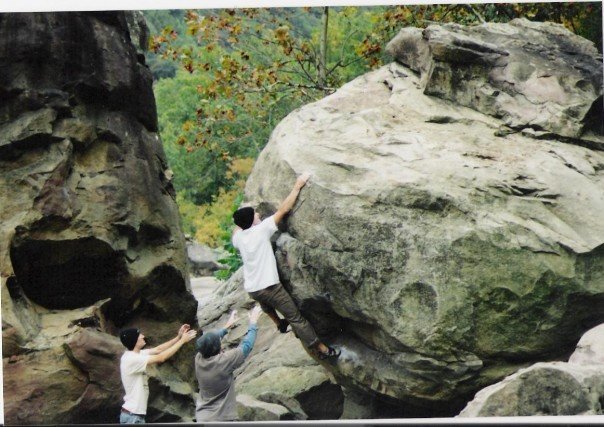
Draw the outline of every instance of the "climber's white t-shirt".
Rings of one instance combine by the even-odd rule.
[[[122,407],[134,414],[145,415],[147,410],[147,403],[149,394],[148,383],[148,378],[146,372],[147,363],[150,357],[149,350],[142,350],[138,353],[133,351],[127,351],[121,356],[120,367],[121,379],[125,390],[124,403]]]
[[[269,216],[260,223],[245,230],[241,230],[235,233],[232,239],[234,247],[238,249],[241,255],[243,261],[244,287],[247,292],[252,292],[261,290],[273,285],[279,283],[279,279],[276,262],[270,239],[273,233],[278,229],[273,216]]]

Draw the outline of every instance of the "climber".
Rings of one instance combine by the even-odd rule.
[[[171,357],[186,343],[190,341],[196,336],[197,332],[190,329],[190,325],[184,323],[180,328],[176,337],[156,347],[142,350],[146,344],[145,337],[138,328],[130,328],[120,331],[120,340],[127,349],[121,357],[120,366],[120,371],[122,383],[125,390],[124,403],[121,409],[120,424],[140,424],[145,423],[145,418],[149,393],[146,369],[149,364],[162,363]]]
[[[275,213],[262,221],[252,207],[242,207],[233,214],[233,219],[236,226],[232,238],[233,246],[239,250],[243,261],[244,283],[244,288],[253,299],[259,302],[262,308],[276,325],[281,334],[287,332],[287,328],[290,324],[297,336],[305,343],[307,347],[315,350],[320,359],[336,359],[340,354],[340,350],[334,347],[330,347],[321,342],[312,326],[300,313],[292,298],[280,282],[277,270],[276,260],[271,245],[270,238],[277,229],[277,225],[293,207],[301,190],[310,178],[310,174],[304,174],[298,177],[291,192],[284,200]],[[277,310],[283,315],[284,319],[278,317]]]
[[[233,421],[237,419],[236,400],[233,371],[242,365],[254,346],[257,330],[257,321],[262,312],[261,308],[257,305],[248,313],[249,325],[247,333],[239,347],[225,351],[221,351],[221,339],[227,334],[227,330],[237,322],[236,311],[232,312],[223,329],[207,332],[197,340],[196,345],[197,353],[195,357],[195,371],[199,387],[199,396],[196,406],[196,419],[197,423],[212,421]]]

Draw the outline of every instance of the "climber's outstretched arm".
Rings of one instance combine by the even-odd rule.
[[[293,188],[288,196],[284,200],[274,215],[275,224],[279,224],[285,216],[293,207],[298,197],[301,190],[306,184],[310,177],[310,173],[305,173],[297,178]]]

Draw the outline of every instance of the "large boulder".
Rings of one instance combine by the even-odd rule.
[[[569,84],[574,78],[560,56],[547,63],[551,78],[531,77],[530,85],[516,85],[514,99],[548,93],[561,85],[578,108],[574,115],[543,100],[543,116],[536,122],[518,123],[529,114],[520,113],[515,102],[503,95],[497,109],[466,101],[465,93],[475,86],[486,87],[483,60],[471,64],[462,79],[452,79],[450,88],[460,96],[427,90],[424,67],[392,63],[352,81],[328,97],[293,112],[275,128],[246,185],[246,198],[264,214],[273,213],[292,187],[296,175],[308,170],[313,174],[275,243],[281,278],[308,319],[325,339],[341,345],[344,352],[336,364],[325,364],[340,385],[373,403],[371,417],[456,415],[478,390],[536,361],[567,358],[584,331],[604,320],[604,225],[600,214],[604,209],[604,139],[590,117],[602,96],[602,62],[594,47],[557,25],[520,22],[465,28],[455,26],[429,27],[422,36],[408,41],[406,50],[419,52],[420,64],[448,49],[441,42],[435,47],[425,40],[428,35],[463,31],[464,48],[485,52],[481,33],[503,34],[526,42],[524,46],[498,44],[495,54],[502,58],[514,58],[520,48],[524,63],[543,61],[543,55],[532,45],[535,33],[556,34],[538,39],[554,52],[559,44],[582,47],[570,66],[589,75],[583,84]],[[442,55],[437,66],[458,70],[457,54]],[[507,74],[503,60],[497,63],[497,73]],[[564,128],[557,128],[557,118],[564,118]]]
[[[523,369],[499,382],[481,390],[459,415],[459,417],[520,416],[583,415],[602,415],[601,401],[604,397],[604,375],[602,375],[602,366],[576,366],[563,362],[540,362],[528,368]]]
[[[455,24],[431,26],[424,30],[412,27],[403,29],[387,46],[387,51],[399,62],[421,74],[420,84],[425,94],[439,97],[502,119],[504,124],[516,130],[526,128],[576,139],[594,130],[602,134],[602,60],[594,60],[598,54],[593,43],[568,31],[561,25],[553,23],[538,23],[516,18],[507,25],[489,24],[469,27]]]
[[[343,414],[344,395],[342,389],[333,379],[326,370],[310,357],[292,331],[285,334],[279,333],[274,324],[266,315],[259,319],[257,340],[253,350],[242,367],[235,371],[238,408],[238,417],[243,421],[298,420],[337,419]],[[206,330],[221,328],[233,309],[238,311],[240,320],[235,328],[231,329],[223,340],[223,349],[239,345],[247,330],[247,312],[255,303],[243,289],[242,269],[222,284],[208,297],[199,313],[199,324]]]
[[[593,328],[584,334],[579,341],[575,350],[568,360],[569,363],[577,365],[604,365],[604,323]]]
[[[125,12],[102,12],[94,13],[40,13],[0,14],[0,231],[0,262],[4,372],[7,381],[29,380],[42,397],[30,396],[33,388],[22,384],[5,394],[5,418],[8,423],[116,422],[124,393],[115,376],[119,370],[120,345],[114,343],[119,328],[134,325],[142,328],[152,345],[173,337],[181,323],[196,325],[196,302],[189,292],[184,236],[181,230],[171,175],[157,130],[157,119],[151,75],[135,45],[146,46],[145,33],[139,16]],[[193,413],[191,347],[151,374],[151,395],[166,402],[150,403],[148,420],[191,420]],[[103,371],[93,375],[89,367],[100,361]],[[73,381],[61,381],[69,371]],[[80,343],[79,337],[97,337]]]
[[[460,417],[565,415],[604,415],[602,404],[604,400],[604,374],[602,369],[604,361],[604,349],[603,345],[604,323],[586,333],[579,342],[576,350],[567,362],[538,363],[520,371],[478,392],[473,400],[460,412]]]
[[[209,246],[201,244],[193,240],[187,240],[186,244],[188,261],[189,265],[189,270],[192,276],[202,277],[205,276],[211,276],[215,271],[226,268],[226,266],[218,261],[226,256],[221,250],[210,248]]]
[[[87,328],[82,328],[72,325],[73,332],[64,330],[60,326],[68,323],[63,313],[54,313],[41,316],[42,329],[32,346],[32,352],[16,355],[3,359],[3,369],[5,393],[5,415],[10,422],[20,424],[39,423],[114,423],[118,418],[121,401],[113,397],[121,393],[121,385],[118,366],[123,347],[116,337]],[[60,335],[67,336],[62,346],[52,344]]]

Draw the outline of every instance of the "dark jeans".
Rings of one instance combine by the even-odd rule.
[[[302,316],[290,295],[283,287],[281,282],[261,290],[248,293],[254,300],[258,301],[265,312],[271,312],[273,309],[279,311],[283,316],[289,322],[299,339],[309,347],[316,345],[319,341],[315,331],[308,321]]]

